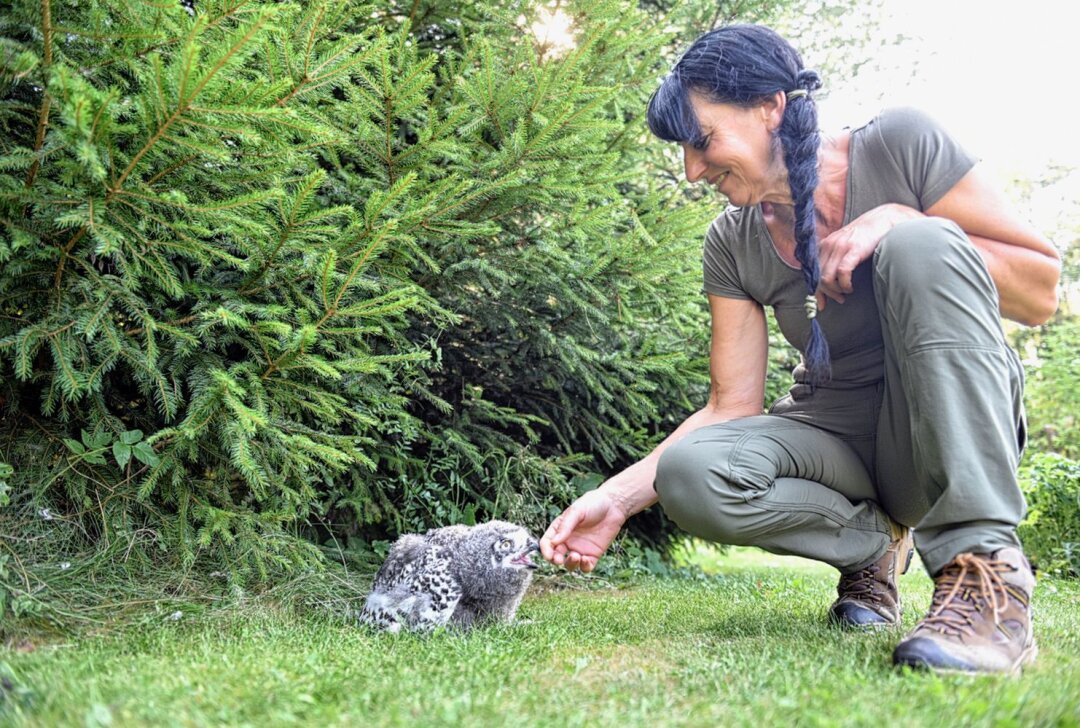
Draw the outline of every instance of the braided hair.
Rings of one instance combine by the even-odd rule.
[[[800,263],[808,295],[806,308],[811,328],[804,356],[809,383],[818,385],[830,379],[830,359],[828,345],[816,317],[816,293],[820,276],[815,218],[814,192],[818,183],[818,152],[820,145],[816,105],[810,93],[821,87],[821,80],[816,71],[805,69],[799,53],[777,33],[763,26],[738,24],[718,28],[699,37],[676,64],[649,102],[647,118],[651,131],[663,140],[701,145],[704,136],[689,99],[692,91],[715,103],[725,103],[747,108],[757,106],[781,92],[786,92],[788,101],[777,135],[781,146],[794,208],[795,255]]]

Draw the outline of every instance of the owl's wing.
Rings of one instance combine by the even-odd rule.
[[[423,629],[430,629],[447,624],[454,612],[462,596],[462,590],[451,569],[451,551],[443,546],[431,545],[422,555],[419,566],[411,581],[411,593],[417,597],[409,615],[409,627]]]
[[[414,629],[428,629],[447,624],[461,597],[461,589],[450,568],[450,551],[441,546],[427,542],[421,537],[412,537],[397,554],[397,544],[380,570],[361,616],[361,621],[395,632],[404,626]]]
[[[426,537],[413,534],[407,534],[399,538],[392,546],[385,561],[376,574],[372,587],[372,591],[388,591],[402,581],[408,579],[424,552],[428,546]]]

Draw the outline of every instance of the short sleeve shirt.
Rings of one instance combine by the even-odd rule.
[[[844,225],[877,206],[889,203],[902,204],[923,211],[932,206],[974,166],[977,160],[952,139],[934,119],[915,109],[901,108],[887,110],[851,134]],[[784,338],[802,352],[809,335],[809,322],[802,307],[807,293],[801,272],[779,256],[758,206],[728,209],[715,220],[707,230],[703,258],[705,292],[719,296],[754,300],[773,309]],[[883,345],[872,285],[872,260],[865,261],[853,273],[853,292],[842,305],[831,301],[817,316],[830,347],[832,378],[824,387],[849,390],[878,382],[883,375]],[[805,382],[805,371],[801,363],[794,372],[796,382]]]

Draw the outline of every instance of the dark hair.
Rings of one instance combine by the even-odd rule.
[[[801,89],[811,92],[821,87],[821,79],[815,71],[805,69],[797,51],[777,33],[761,25],[729,25],[706,33],[697,39],[676,64],[649,102],[647,118],[650,130],[661,139],[699,146],[704,145],[703,134],[690,102],[690,91],[696,92],[711,102],[753,107],[771,98],[778,92],[789,92]],[[808,293],[815,295],[820,276],[813,195],[818,182],[817,156],[820,143],[816,106],[810,93],[789,98],[778,134],[788,175],[795,216],[795,255],[800,262]],[[822,383],[830,378],[829,349],[817,319],[813,317],[805,354],[807,373],[812,384]]]

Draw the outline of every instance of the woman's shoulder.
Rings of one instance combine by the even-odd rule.
[[[707,228],[712,232],[731,232],[739,230],[749,230],[759,223],[761,210],[755,205],[748,207],[736,207],[732,205],[728,205],[725,210],[715,217],[712,224]]]
[[[882,109],[861,125],[852,130],[852,135],[862,135],[868,132],[878,137],[887,144],[896,143],[943,135],[947,135],[943,126],[932,114],[920,108],[909,106],[896,106]]]
[[[858,169],[859,182],[866,186],[869,180],[877,180],[881,197],[923,210],[928,208],[977,162],[977,158],[966,150],[933,115],[919,108],[903,106],[884,109],[853,135],[855,147],[853,169]]]
[[[718,215],[709,226],[706,237],[708,242],[725,244],[726,246],[731,247],[741,241],[749,239],[756,230],[756,226],[760,223],[760,211],[756,206],[746,207],[729,206]]]

